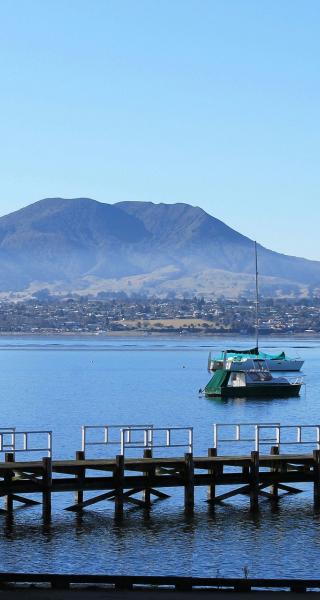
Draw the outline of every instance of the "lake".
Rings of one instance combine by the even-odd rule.
[[[319,420],[320,386],[320,340],[312,338],[267,338],[259,343],[266,352],[286,351],[291,356],[299,355],[306,361],[303,368],[306,384],[298,398],[233,400],[206,399],[198,394],[210,378],[206,369],[208,351],[218,352],[225,347],[250,347],[253,340],[229,338],[180,337],[101,338],[4,337],[0,339],[2,427],[14,426],[21,430],[48,429],[53,431],[53,458],[71,458],[81,447],[81,425],[152,423],[155,427],[181,426],[194,428],[194,454],[205,454],[213,444],[212,423],[253,422],[279,422],[283,424],[317,424]],[[205,502],[206,489],[196,489],[195,516],[186,518],[183,511],[182,490],[173,490],[170,499],[153,505],[149,516],[139,509],[126,507],[123,523],[114,522],[112,503],[104,502],[87,509],[82,517],[63,511],[64,507],[72,503],[72,495],[54,495],[51,525],[43,525],[40,508],[17,509],[12,519],[1,516],[0,534],[1,570],[139,574],[167,574],[209,576],[242,576],[246,566],[251,577],[316,577],[320,545],[320,516],[313,511],[310,485],[303,494],[283,498],[275,510],[266,499],[261,501],[261,515],[249,515],[247,498],[238,496],[212,511]]]

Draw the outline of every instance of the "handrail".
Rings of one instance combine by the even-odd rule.
[[[1,429],[0,432],[0,453],[10,451],[15,455],[16,453],[37,452],[46,452],[48,457],[52,458],[52,430],[30,430],[18,431],[15,429],[8,431]],[[47,445],[42,447],[32,447],[30,438],[35,435],[47,435]],[[9,444],[5,443],[5,436],[11,435],[11,441]],[[18,444],[21,439],[22,441],[22,447]]]
[[[218,446],[225,443],[239,443],[250,442],[254,444],[256,443],[256,436],[255,429],[257,425],[276,426],[281,424],[279,423],[270,423],[262,422],[258,424],[255,422],[239,422],[237,423],[217,423],[213,424],[213,447],[218,450]],[[230,431],[230,428],[234,428],[234,437],[221,437],[221,433],[223,432],[223,429]],[[252,433],[250,437],[250,432],[247,431],[243,432],[244,429],[248,430],[248,428],[252,429]],[[271,441],[266,439],[265,441]]]
[[[144,436],[143,442],[128,440],[128,429],[124,428],[121,431],[121,455],[124,455],[126,449],[148,449],[171,448],[188,448],[188,452],[193,452],[193,427],[159,427],[145,428],[136,428],[132,431],[142,431]],[[176,431],[186,431],[188,434],[188,441],[183,443],[177,443],[179,444],[172,443],[172,432]],[[165,443],[161,444],[154,444],[154,435],[158,432],[166,432]]]
[[[271,425],[260,424],[256,425],[255,450],[260,450],[260,446],[265,444],[266,440],[260,438],[260,434],[261,430],[268,429],[275,429],[275,435],[273,439],[268,439],[267,441],[272,441],[280,449],[281,446],[311,445],[319,450],[320,448],[320,425],[311,425],[307,424],[299,425]],[[287,430],[296,430],[296,439],[287,441],[283,439],[283,433]],[[316,439],[308,440],[303,439],[303,434],[304,430],[315,430],[316,435]]]
[[[122,424],[120,425],[114,424],[112,425],[84,425],[81,427],[82,435],[82,451],[86,452],[88,447],[97,446],[109,446],[114,445],[121,446],[121,431],[124,427],[128,431],[127,435],[129,440],[131,439],[131,431],[143,428],[147,428],[152,429],[154,425],[150,424]],[[100,430],[103,434],[102,440],[96,441],[88,441],[88,432],[92,430]],[[116,440],[111,438],[111,434],[115,429],[119,436]]]
[[[3,434],[0,439],[1,439],[2,448],[0,450],[2,452],[9,452],[14,450],[14,439],[13,435],[17,428],[13,427],[3,427],[5,428],[0,428],[0,433]],[[5,443],[6,440],[5,436],[10,436],[10,441],[7,443]]]

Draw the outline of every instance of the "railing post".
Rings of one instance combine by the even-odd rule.
[[[302,441],[301,426],[297,426],[297,443],[301,443]]]
[[[260,427],[259,425],[255,425],[255,451],[259,452],[260,448]]]
[[[143,432],[143,442],[144,448],[148,448],[149,444],[149,438],[148,431],[146,428]]]
[[[258,496],[259,492],[259,452],[255,451],[251,452],[250,476],[250,512],[258,512],[259,508]]]
[[[120,453],[123,457],[125,450],[125,429],[121,429],[120,432],[121,440],[121,444]]]
[[[52,477],[52,461],[51,457],[45,457],[42,459],[43,469],[43,487],[42,498],[43,502],[42,511],[43,516],[45,519],[49,519],[51,515],[51,499]]]
[[[277,426],[276,427],[276,443],[279,449],[279,453],[280,452],[281,436],[281,432],[280,428],[281,426],[279,425]]]
[[[185,510],[188,512],[192,512],[194,507],[194,466],[192,453],[185,453],[185,466],[184,470],[185,482],[185,491],[184,496]]]
[[[193,427],[192,427],[190,428],[189,429],[189,452],[193,453]]]
[[[218,440],[218,426],[219,425],[215,424],[213,426],[213,445],[216,450],[217,450]]]
[[[170,447],[171,443],[171,431],[169,427],[166,431],[166,446],[169,447]]]

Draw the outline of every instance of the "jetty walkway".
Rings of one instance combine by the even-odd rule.
[[[255,449],[247,453],[222,455],[218,451],[223,443],[230,445],[230,440],[219,435],[219,429],[215,425],[214,446],[208,449],[206,456],[195,456],[192,451],[193,438],[191,428],[159,428],[166,431],[166,448],[179,448],[187,444],[189,451],[180,456],[155,457],[155,450],[164,447],[153,443],[157,429],[148,426],[143,430],[143,457],[128,457],[126,445],[136,449],[142,446],[132,439],[142,429],[121,428],[121,453],[111,458],[89,458],[85,455],[89,445],[114,443],[105,435],[103,441],[91,442],[84,436],[82,450],[77,451],[74,459],[56,460],[52,458],[52,443],[51,436],[47,448],[47,455],[39,460],[17,460],[18,452],[40,451],[44,448],[28,447],[28,441],[32,432],[0,431],[0,452],[10,446],[12,451],[5,452],[5,459],[0,464],[0,495],[5,500],[0,514],[11,514],[16,504],[31,506],[42,503],[43,518],[50,518],[53,498],[55,494],[74,492],[74,503],[65,505],[65,510],[78,512],[103,501],[114,501],[115,517],[122,517],[126,503],[144,509],[150,509],[154,501],[167,499],[172,488],[182,488],[181,500],[186,512],[193,512],[195,508],[195,488],[207,487],[207,503],[213,507],[240,494],[248,497],[248,507],[252,513],[258,511],[261,497],[276,502],[283,494],[300,494],[299,483],[308,484],[312,487],[314,508],[320,508],[320,426],[313,425],[285,426],[269,424],[265,425],[255,425]],[[235,424],[236,437],[232,441],[240,445],[253,438],[244,438],[242,430],[252,424]],[[261,452],[261,445],[266,445],[272,437],[262,437],[262,428],[275,431],[275,444],[267,451]],[[186,443],[172,443],[173,430],[185,430],[189,436]],[[297,428],[297,438],[289,442],[283,441],[284,428]],[[282,452],[282,444],[292,444],[299,447],[299,452]],[[316,432],[315,440],[303,438],[304,429]],[[25,444],[21,451],[17,445],[17,439],[22,432]],[[309,451],[302,452],[303,444],[308,445]],[[310,445],[315,447],[310,452]]]

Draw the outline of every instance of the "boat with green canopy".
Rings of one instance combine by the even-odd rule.
[[[302,383],[302,378],[299,378],[292,382],[284,377],[273,377],[268,370],[263,369],[236,371],[232,371],[229,369],[223,368],[216,371],[204,389],[204,394],[208,397],[255,397],[259,398],[264,397],[286,397],[299,395]]]

